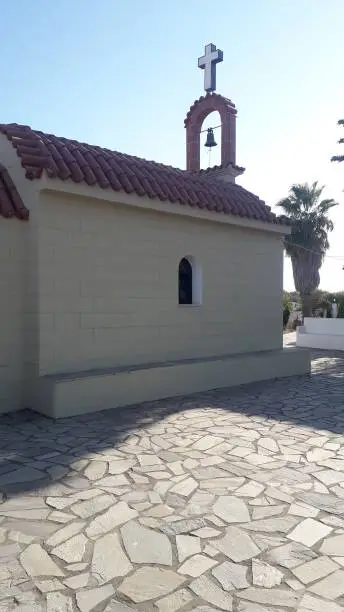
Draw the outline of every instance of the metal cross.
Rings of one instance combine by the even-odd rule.
[[[216,49],[216,45],[212,44],[205,45],[205,55],[198,59],[198,67],[204,70],[204,89],[208,92],[212,92],[216,90],[216,64],[223,61],[223,53],[220,49]]]

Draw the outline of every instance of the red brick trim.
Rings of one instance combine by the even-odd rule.
[[[200,171],[200,134],[203,122],[208,115],[214,111],[218,111],[221,118],[221,165],[236,165],[236,136],[235,132],[236,114],[237,112],[234,104],[228,99],[218,94],[214,93],[203,96],[196,100],[188,112],[184,122],[186,130],[186,148],[187,170]]]

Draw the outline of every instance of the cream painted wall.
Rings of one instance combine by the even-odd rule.
[[[161,213],[56,193],[40,192],[39,236],[39,374],[58,373],[100,367],[106,367],[261,350],[281,348],[282,235]],[[201,265],[203,277],[203,305],[199,306],[178,306],[178,265],[181,257],[192,254]]]
[[[29,181],[26,177],[15,149],[3,134],[0,134],[0,162],[7,168],[26,207],[30,213],[30,221],[22,221],[0,217],[0,291],[0,399],[0,413],[29,406],[34,403],[35,385],[38,369],[39,330],[38,305],[38,246],[37,231],[38,225],[39,181]]]
[[[15,219],[5,219],[0,216],[0,414],[20,409],[23,404],[23,264],[25,236],[24,232],[26,223]]]

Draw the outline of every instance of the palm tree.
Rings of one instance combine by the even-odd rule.
[[[336,156],[332,156],[331,161],[343,162],[344,160],[344,155],[334,155]],[[343,119],[339,119],[341,120],[338,120],[337,124],[342,126],[344,125],[344,121]],[[344,138],[340,138],[338,141],[338,144],[344,144]]]
[[[306,183],[293,185],[290,189],[288,197],[279,201],[277,205],[282,208],[286,216],[291,220],[291,234],[285,237],[285,247],[287,255],[291,257],[295,287],[300,294],[302,303],[303,316],[312,316],[312,293],[318,288],[320,281],[319,271],[323,261],[326,250],[329,248],[328,233],[333,230],[333,223],[328,216],[329,209],[339,204],[332,199],[320,199],[324,187],[319,187],[317,181],[310,185]]]

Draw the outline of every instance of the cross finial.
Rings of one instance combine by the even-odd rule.
[[[198,67],[204,70],[204,89],[208,92],[212,92],[216,90],[216,64],[223,61],[223,53],[220,49],[216,49],[216,45],[211,43],[205,46],[205,54],[198,59]]]

